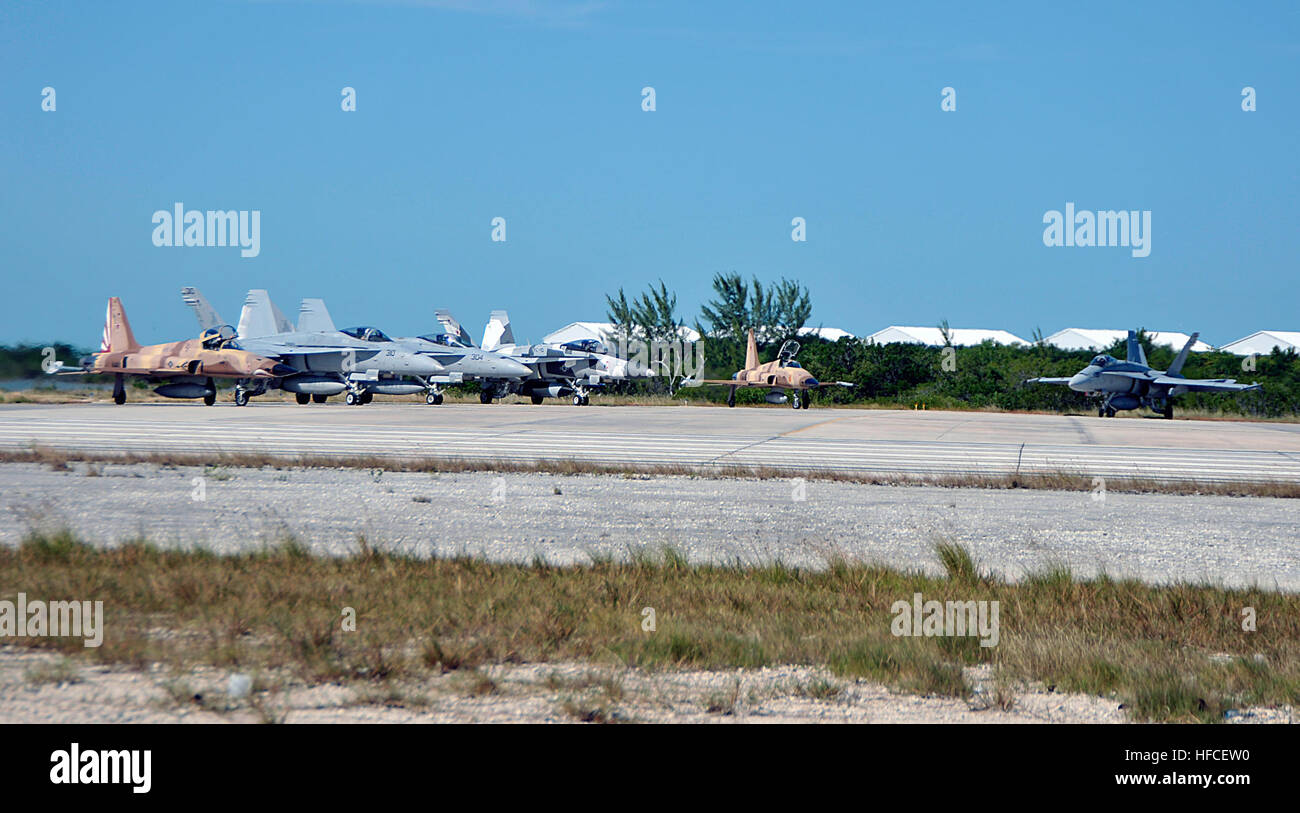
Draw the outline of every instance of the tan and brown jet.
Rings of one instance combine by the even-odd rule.
[[[100,352],[81,359],[81,369],[76,371],[53,369],[53,373],[92,375],[115,375],[113,401],[120,405],[126,401],[124,381],[126,376],[143,377],[162,384],[154,390],[161,396],[174,398],[202,398],[208,406],[215,402],[216,389],[214,378],[251,380],[283,377],[295,374],[294,368],[241,349],[233,338],[215,329],[206,330],[199,338],[170,343],[142,346],[135,339],[120,299],[112,296],[108,301],[107,315]]]
[[[789,400],[793,409],[808,408],[811,401],[811,390],[831,386],[853,387],[851,382],[820,382],[794,359],[800,348],[798,341],[790,340],[784,342],[775,361],[759,364],[758,351],[753,328],[748,333],[745,368],[737,372],[728,380],[703,380],[690,383],[697,385],[725,385],[731,387],[726,401],[729,407],[735,407],[735,390],[742,387],[764,387],[770,390],[765,399],[771,403],[783,403],[787,401],[786,390],[790,393]]]

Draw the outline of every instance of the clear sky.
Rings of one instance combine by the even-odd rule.
[[[303,296],[324,296],[339,326],[363,322],[402,336],[431,331],[434,307],[449,307],[477,338],[491,308],[509,308],[518,339],[533,339],[569,321],[605,319],[605,293],[662,279],[678,293],[680,315],[692,323],[717,271],[797,279],[811,288],[815,323],[867,334],[891,324],[1000,328],[1025,336],[1071,326],[1199,331],[1217,345],[1259,329],[1299,329],[1300,6],[1293,3],[737,3],[526,0],[367,2],[5,2],[0,6],[0,316],[0,342],[61,340],[96,345],[108,295],[122,296],[140,341],[175,340],[197,331],[178,289],[196,284],[233,323],[247,288],[264,287],[291,317]],[[1151,211],[1151,254],[1138,259],[1125,247],[1045,247],[1043,216],[1070,203],[1079,209]],[[153,212],[185,208],[260,210],[260,255],[244,259],[236,247],[155,247]],[[790,240],[793,217],[806,218],[807,241]],[[491,241],[493,217],[506,218],[506,242]],[[942,88],[955,88],[957,111],[941,111]],[[1256,88],[1256,112],[1241,110],[1244,86]],[[356,90],[356,112],[340,110],[345,85]],[[44,87],[55,88],[55,112],[41,110]],[[655,88],[655,112],[641,110],[645,86]]]

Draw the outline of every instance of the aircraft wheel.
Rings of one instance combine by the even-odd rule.
[[[811,399],[811,393],[805,393],[803,399],[802,403],[801,408],[806,410],[810,407]]]
[[[359,402],[359,398],[355,392],[349,391],[345,397],[345,403],[350,406],[357,405]]]
[[[359,403],[364,405],[372,402],[374,397],[373,392],[365,391],[359,397]]]
[[[438,403],[437,396],[431,392],[426,394],[425,401],[426,405],[435,405]]]
[[[791,407],[796,410],[800,409],[802,400],[798,391],[791,392]]]
[[[530,397],[531,403],[534,405],[538,405],[542,404],[544,400],[544,396],[536,394],[532,394]]]
[[[486,389],[480,391],[480,404],[490,404],[492,401],[491,391]]]
[[[307,405],[311,400],[312,396],[307,393],[301,392],[295,394],[295,399],[298,405]]]
[[[125,392],[115,392],[113,396],[114,403],[118,405],[124,404],[126,400]]]
[[[216,398],[215,392],[210,392],[203,397],[203,402],[206,406],[210,406],[214,405]]]
[[[573,406],[583,406],[583,401],[582,396],[575,394],[572,399]]]
[[[236,406],[247,406],[249,397],[246,391],[241,388],[236,388],[234,396],[234,402]]]
[[[1173,408],[1172,404],[1167,404],[1161,415],[1166,419],[1173,419]]]
[[[1103,407],[1099,407],[1098,413],[1098,417],[1101,418],[1105,417],[1105,408]]]
[[[582,406],[586,406],[590,405],[590,399],[589,395],[584,395],[582,401]]]
[[[1115,417],[1116,413],[1116,410],[1112,408],[1106,408],[1106,417],[1111,418]]]
[[[312,394],[311,397],[311,403],[326,403],[329,396],[322,394]]]

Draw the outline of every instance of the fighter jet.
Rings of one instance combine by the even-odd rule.
[[[537,344],[515,343],[506,310],[493,310],[486,325],[481,348],[496,353],[527,368],[528,376],[521,378],[481,377],[480,402],[486,404],[512,393],[529,397],[533,404],[541,404],[546,397],[571,398],[574,406],[590,405],[590,392],[610,381],[652,376],[653,372],[634,360],[620,358],[611,354],[599,341],[587,340],[558,344]],[[448,333],[462,344],[473,346],[473,341],[463,327],[444,309],[434,312]]]
[[[313,305],[301,313],[297,330],[271,301],[266,290],[249,290],[234,337],[248,350],[278,359],[297,369],[296,374],[285,378],[251,382],[251,386],[236,385],[235,404],[244,406],[249,398],[276,387],[295,393],[298,404],[323,403],[332,395],[344,394],[348,405],[369,404],[375,394],[410,395],[429,389],[419,378],[439,373],[439,362],[393,341],[375,328],[358,328],[355,335],[335,330],[321,300],[306,300]],[[201,325],[224,336],[232,333],[228,325],[223,327],[219,316],[196,289],[181,289],[184,301],[193,309]]]
[[[143,377],[152,382],[161,382],[154,392],[168,398],[202,398],[206,405],[214,405],[216,393],[215,378],[226,378],[263,382],[292,375],[296,372],[292,367],[246,350],[217,331],[205,329],[200,338],[170,343],[142,346],[136,341],[120,299],[111,296],[108,305],[100,352],[82,359],[80,370],[65,370],[60,362],[48,372],[58,374],[110,374],[114,376],[113,401],[120,406],[126,399],[124,380],[126,376]]]
[[[413,351],[429,357],[439,364],[441,372],[424,378],[428,388],[425,399],[427,405],[440,405],[444,401],[443,385],[458,384],[473,380],[516,381],[529,377],[533,372],[530,368],[504,355],[463,343],[460,337],[445,333],[431,333],[413,337],[399,337],[395,341]],[[346,329],[345,333],[355,336],[354,329]]]
[[[1169,419],[1173,418],[1173,397],[1188,392],[1236,392],[1261,389],[1259,383],[1241,384],[1232,379],[1186,379],[1180,373],[1199,334],[1194,332],[1166,371],[1153,370],[1147,363],[1145,353],[1136,331],[1129,330],[1127,340],[1127,361],[1121,361],[1107,355],[1098,355],[1083,369],[1072,377],[1027,379],[1026,383],[1039,383],[1067,385],[1073,390],[1100,398],[1098,417],[1114,417],[1118,410],[1130,410],[1145,406]]]
[[[788,399],[793,409],[809,409],[812,391],[821,387],[836,386],[851,388],[855,385],[850,382],[820,382],[795,360],[800,348],[798,341],[788,340],[781,345],[776,361],[760,364],[758,360],[758,348],[752,327],[748,333],[745,369],[735,372],[730,380],[701,380],[689,379],[682,382],[684,386],[719,385],[730,386],[727,401],[729,407],[735,407],[735,390],[741,387],[764,387],[770,389],[764,400],[770,403],[779,404],[787,402],[786,390],[790,394]]]

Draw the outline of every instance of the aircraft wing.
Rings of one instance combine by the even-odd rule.
[[[1242,391],[1259,390],[1263,386],[1257,383],[1249,384],[1238,383],[1233,379],[1186,379],[1162,375],[1152,381],[1152,385],[1179,387],[1189,391],[1204,391],[1208,392],[1223,391]]]
[[[724,380],[706,380],[687,378],[680,382],[681,386],[695,387],[699,386],[710,385],[744,387],[757,385],[747,381],[730,379]],[[762,386],[766,387],[770,385],[763,384]]]
[[[837,387],[854,388],[858,385],[852,382],[838,381],[833,381],[829,382],[820,382],[818,386],[820,388],[839,386]]]
[[[1069,383],[1070,379],[1069,377],[1040,377],[1038,378],[1025,379],[1024,383],[1037,383],[1050,384],[1065,385]]]

